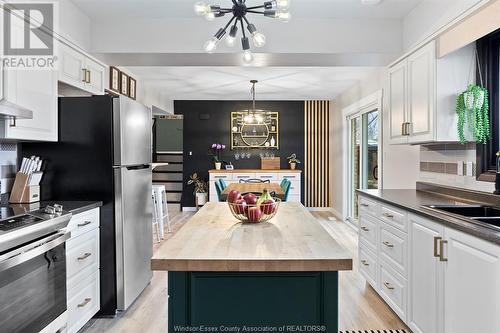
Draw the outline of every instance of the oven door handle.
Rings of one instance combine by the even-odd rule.
[[[55,234],[37,241],[15,250],[5,254],[0,257],[0,272],[1,272],[10,268],[18,265],[36,257],[43,254],[48,251],[62,244],[71,237],[71,232],[60,232]]]

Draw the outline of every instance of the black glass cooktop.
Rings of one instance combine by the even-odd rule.
[[[26,226],[31,224],[31,225],[39,222],[44,221],[44,219],[36,217],[37,216],[27,215],[21,215],[23,216],[19,216],[0,221],[0,230],[5,231],[6,231]]]

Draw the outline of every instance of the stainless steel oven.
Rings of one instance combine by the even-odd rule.
[[[40,331],[50,324],[57,318],[66,311],[66,266],[65,243],[71,234],[62,231],[53,233],[17,247],[0,253],[0,327],[2,332],[20,332],[27,333]],[[52,330],[56,332],[65,330],[65,326]]]

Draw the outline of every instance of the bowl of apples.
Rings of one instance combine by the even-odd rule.
[[[281,200],[278,198],[272,197],[267,190],[263,190],[263,194],[249,193],[240,193],[239,191],[233,190],[228,195],[228,205],[234,217],[244,223],[257,223],[269,221],[271,219],[276,215]]]

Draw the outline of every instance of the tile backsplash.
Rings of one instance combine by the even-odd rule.
[[[487,182],[481,182],[476,180],[476,143],[468,143],[464,145],[459,143],[445,143],[441,144],[420,145],[420,180],[423,181],[483,191],[490,192],[494,190],[494,184]]]

